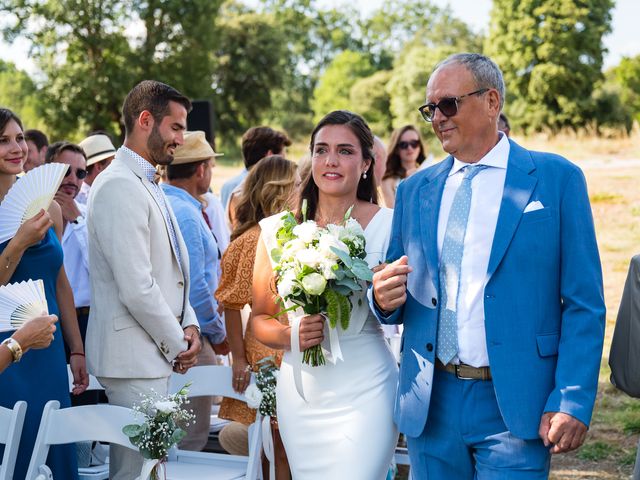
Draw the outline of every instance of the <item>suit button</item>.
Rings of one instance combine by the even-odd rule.
[[[437,301],[435,297],[433,297],[431,301],[432,301],[432,305],[435,306],[437,305]]]
[[[426,349],[428,352],[432,352],[433,351],[433,347],[432,343],[427,343],[426,345]]]
[[[177,285],[178,285],[179,288],[182,288],[184,286],[184,282],[180,281],[179,281]]]

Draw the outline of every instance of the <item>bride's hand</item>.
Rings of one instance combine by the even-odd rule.
[[[324,337],[323,333],[325,318],[318,314],[302,317],[300,324],[299,336],[300,342],[300,350],[302,351],[319,344],[323,341]]]

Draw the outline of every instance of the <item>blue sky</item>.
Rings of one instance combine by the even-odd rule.
[[[637,20],[640,16],[640,0],[617,0],[613,13],[613,32],[604,39],[605,46],[609,51],[605,57],[605,68],[616,65],[623,56],[633,56],[640,53],[640,36],[637,31]],[[455,15],[466,22],[477,32],[487,31],[492,0],[432,0],[436,5],[443,6],[450,5]],[[28,44],[25,40],[18,40],[11,47],[0,40],[0,58],[14,62],[21,69],[31,74],[36,73],[33,63],[27,58]],[[381,5],[383,0],[351,0],[364,14]],[[326,5],[337,5],[344,4],[345,0],[321,0]]]

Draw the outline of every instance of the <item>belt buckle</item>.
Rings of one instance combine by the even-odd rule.
[[[456,378],[463,380],[474,380],[474,378],[472,377],[465,377],[460,375],[460,366],[461,368],[462,364],[456,364],[454,365],[455,369],[455,374]]]

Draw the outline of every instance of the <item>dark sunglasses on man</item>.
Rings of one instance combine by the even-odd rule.
[[[402,141],[398,142],[398,146],[401,150],[405,150],[409,148],[410,146],[413,150],[419,147],[420,143],[418,140],[412,140],[410,141]]]
[[[87,177],[87,170],[78,168],[76,169],[75,170],[75,174],[77,178],[81,180]],[[74,168],[70,167],[68,168],[64,176],[65,178],[69,176]]]
[[[426,122],[432,122],[436,109],[439,109],[444,116],[448,117],[452,117],[456,115],[458,111],[458,104],[463,98],[483,94],[490,90],[489,88],[484,88],[456,97],[443,97],[437,104],[433,103],[429,103],[422,106],[418,109]]]

